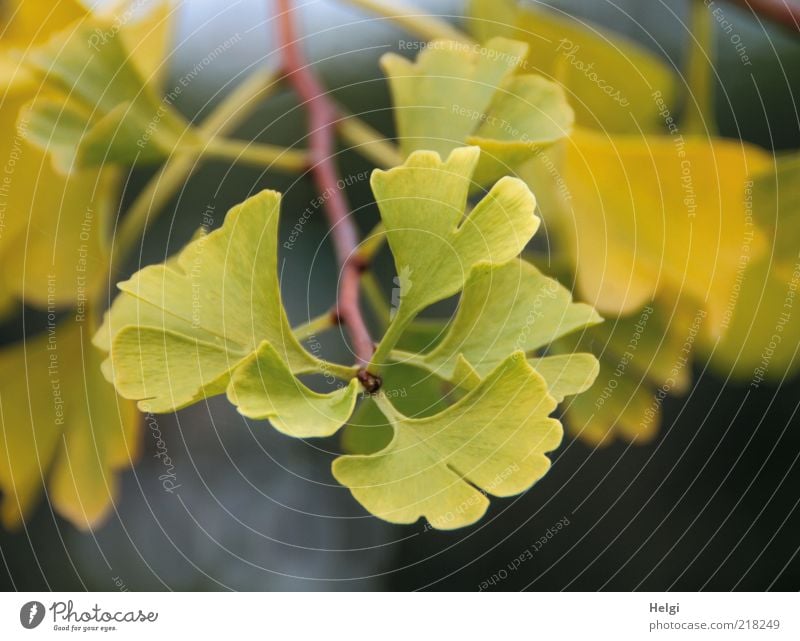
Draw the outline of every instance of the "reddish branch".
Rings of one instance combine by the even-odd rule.
[[[361,267],[357,254],[358,236],[345,195],[340,188],[339,176],[333,159],[337,111],[325,90],[306,61],[295,31],[293,11],[290,0],[278,0],[279,42],[282,50],[284,70],[288,80],[307,110],[308,117],[310,170],[317,190],[325,199],[324,210],[329,221],[337,259],[341,269],[341,281],[336,303],[335,318],[347,329],[358,364],[363,368],[358,377],[366,387],[377,389],[380,380],[364,370],[374,352],[374,346],[359,307],[359,284]]]
[[[782,25],[797,32],[800,32],[800,4],[795,0],[730,0],[734,3],[751,9],[755,14]]]

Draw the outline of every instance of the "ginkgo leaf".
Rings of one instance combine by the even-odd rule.
[[[479,264],[474,267],[464,287],[457,312],[444,337],[432,351],[420,355],[398,352],[395,357],[428,369],[440,377],[452,381],[465,375],[458,376],[457,365],[460,357],[467,362],[479,376],[484,376],[496,368],[510,353],[519,350],[529,353],[542,349],[565,335],[601,322],[601,318],[591,306],[573,302],[568,291],[556,281],[543,275],[536,267],[522,260],[513,260],[498,266]],[[597,361],[591,354],[575,354],[572,358],[552,357],[536,358],[531,364],[552,384],[551,395],[560,401],[565,395],[579,393],[590,385],[597,373]]]
[[[704,302],[709,316],[707,330],[718,333],[737,277],[739,259],[744,250],[754,257],[764,251],[764,237],[748,218],[745,189],[748,174],[771,166],[771,159],[764,151],[741,142],[684,137],[677,142],[669,137],[603,136],[583,130],[574,132],[567,146],[565,174],[570,196],[567,206],[572,218],[567,221],[554,220],[575,260],[578,287],[582,297],[607,315],[634,313],[658,294],[678,292]]]
[[[29,516],[46,484],[48,497],[56,510],[78,527],[87,528],[103,519],[113,504],[118,487],[117,472],[131,465],[139,450],[139,423],[134,405],[118,397],[100,373],[99,364],[102,355],[91,345],[88,334],[82,324],[67,321],[51,327],[44,333],[0,352],[0,366],[6,374],[0,382],[0,486],[3,490],[2,517],[5,526],[12,526]]]
[[[663,131],[665,124],[662,112],[665,108],[676,111],[677,75],[658,56],[619,34],[611,34],[573,16],[531,3],[518,3],[513,0],[471,0],[469,27],[482,43],[498,35],[523,41],[530,47],[523,68],[557,81],[565,88],[579,125],[617,133],[633,133]]]
[[[796,232],[800,224],[800,153],[795,152],[777,157],[773,166],[752,176],[751,191],[746,192],[746,196],[752,199],[753,214],[759,227],[772,241],[772,260],[777,271],[788,281],[796,267],[799,245]]]
[[[494,264],[506,262],[517,256],[536,231],[540,220],[534,215],[535,197],[521,180],[506,177],[497,182],[468,215],[464,216],[471,179],[481,153],[478,147],[456,148],[444,162],[435,152],[423,151],[415,152],[401,165],[390,170],[373,172],[371,183],[394,259],[400,284],[400,302],[387,334],[395,338],[422,309],[461,290],[472,267],[479,262]]]
[[[8,8],[0,49],[0,59],[5,61],[9,76],[0,76],[0,82],[12,82],[13,91],[4,85],[6,96],[0,108],[0,126],[9,134],[0,139],[0,154],[7,162],[0,206],[4,225],[0,240],[0,294],[9,305],[12,299],[23,299],[30,305],[41,307],[77,305],[79,313],[106,279],[108,267],[109,218],[116,213],[115,197],[118,190],[117,174],[112,170],[78,170],[67,176],[56,172],[43,151],[15,132],[20,109],[32,100],[46,104],[57,95],[42,84],[40,75],[30,70],[18,52],[46,41],[58,32],[69,32],[73,23],[88,19],[88,11],[83,5],[72,0],[61,0],[55,3],[44,0],[14,1]],[[167,43],[158,41],[170,24],[160,10],[118,20],[115,34],[127,43],[133,30],[139,35],[137,44],[146,45],[151,53],[164,51]],[[153,63],[148,56],[145,60],[136,54],[143,73],[153,75],[146,65]],[[108,8],[109,20],[115,19],[124,8]],[[163,26],[155,30],[150,26],[156,15]],[[152,34],[145,39],[141,33]]]
[[[112,306],[95,338],[96,344],[110,348],[110,363],[103,368],[123,397],[139,400],[144,411],[168,412],[229,390],[229,397],[244,404],[239,410],[249,416],[269,418],[277,428],[296,435],[332,432],[331,422],[343,424],[351,412],[357,390],[353,383],[343,392],[317,395],[295,379],[294,374],[325,371],[352,379],[355,369],[324,362],[307,353],[293,334],[282,304],[277,268],[278,223],[281,194],[264,190],[229,211],[221,228],[190,242],[177,257],[162,265],[147,266],[119,285],[123,293]],[[260,366],[271,375],[262,377]],[[236,383],[228,389],[233,375]]]
[[[529,359],[530,364],[546,381],[550,395],[558,402],[562,401],[568,396],[578,395],[592,387],[599,373],[599,365],[598,360],[592,353],[573,353],[575,354],[556,355]]]
[[[244,416],[255,419],[268,419],[276,429],[288,435],[301,438],[330,436],[344,424],[353,412],[359,387],[358,381],[354,378],[345,386],[329,394],[316,393],[295,378],[281,357],[270,344],[265,342],[237,368],[231,379],[227,392],[229,399]]]
[[[111,206],[117,187],[116,177],[110,172],[83,171],[64,177],[56,173],[43,153],[17,135],[3,137],[0,147],[0,154],[10,159],[12,169],[7,178],[5,197],[0,207],[5,213],[5,228],[0,236],[0,282],[4,291],[37,307],[73,305],[87,301],[102,284],[108,268],[108,249],[107,222],[112,212]],[[0,126],[7,126],[6,131],[14,131],[17,114],[21,100],[5,100],[0,110]]]
[[[399,143],[404,156],[418,150],[432,150],[444,157],[464,143],[478,145],[484,152],[474,178],[478,184],[486,184],[509,172],[509,168],[530,158],[537,149],[564,137],[572,126],[573,114],[560,88],[540,76],[514,73],[526,56],[527,46],[523,43],[496,37],[480,48],[453,41],[438,40],[430,42],[414,63],[395,54],[385,54],[381,60],[392,94]]]
[[[781,383],[797,372],[800,358],[797,347],[800,343],[800,323],[792,309],[797,301],[797,292],[800,281],[800,268],[796,267],[790,277],[786,277],[765,257],[745,269],[732,316],[721,338],[714,340],[707,340],[699,345],[716,371],[723,375],[747,382],[757,388],[763,381]]]
[[[121,38],[125,49],[129,51],[131,60],[142,78],[147,84],[156,87],[160,86],[169,69],[169,58],[172,51],[170,45],[174,24],[172,17],[176,11],[175,5],[169,0],[153,0],[144,3],[144,12],[142,3],[138,3],[135,9],[138,14],[136,19],[125,21],[117,34]],[[106,8],[102,6],[96,8],[95,12],[105,19],[119,22],[120,7],[112,5]],[[104,45],[104,37],[111,34],[96,33],[97,47]]]
[[[447,401],[446,382],[426,370],[404,363],[394,363],[382,371],[382,385],[380,394],[390,399],[394,407],[405,416],[411,418],[419,418],[432,415],[442,411],[448,406]],[[367,454],[376,452],[389,444],[393,433],[391,425],[378,406],[372,394],[364,397],[342,433],[341,440],[343,451],[349,454]]]
[[[27,47],[31,44],[45,41],[54,33],[61,30],[64,26],[87,16],[88,12],[86,6],[78,0],[60,0],[56,3],[45,0],[8,0],[3,6],[3,45],[9,47]]]
[[[107,163],[155,162],[167,157],[179,147],[192,147],[201,143],[201,138],[182,116],[147,83],[129,57],[122,38],[106,38],[99,46],[95,41],[97,32],[110,32],[114,22],[109,18],[96,16],[81,22],[75,27],[56,34],[50,41],[26,52],[23,60],[28,67],[41,76],[43,85],[54,95],[34,99],[20,114],[26,137],[33,143],[50,152],[57,169],[66,173],[82,167],[98,166]]]
[[[691,380],[694,346],[703,334],[706,312],[701,308],[693,307],[685,301],[673,302],[669,305],[662,301],[649,303],[632,315],[610,319],[580,335],[569,336],[558,341],[551,351],[569,357],[578,349],[591,350],[600,360],[600,372],[591,390],[571,400],[566,406],[565,421],[569,430],[592,444],[610,444],[617,438],[643,443],[653,438],[660,427],[661,405],[668,397],[684,393],[688,390]]]
[[[413,523],[423,516],[436,529],[453,529],[474,523],[486,512],[489,502],[483,492],[500,497],[512,496],[527,489],[548,471],[551,462],[545,454],[558,447],[562,437],[561,424],[548,416],[557,404],[548,393],[545,381],[526,361],[522,352],[513,354],[456,404],[431,417],[413,419],[401,415],[385,397],[378,397],[380,407],[392,424],[395,433],[391,443],[381,451],[370,455],[345,455],[333,461],[333,474],[371,514],[394,523]]]
[[[722,373],[757,385],[765,380],[778,382],[797,372],[800,358],[795,347],[800,343],[800,318],[796,312],[798,285],[800,281],[798,227],[800,220],[800,155],[794,154],[778,158],[773,170],[754,176],[751,191],[753,213],[765,235],[772,240],[772,252],[759,258],[746,255],[739,261],[741,277],[737,284],[721,336],[710,338],[700,345],[710,357],[713,367]]]
[[[564,420],[569,432],[594,445],[608,445],[618,438],[643,444],[653,439],[658,432],[664,395],[657,397],[654,385],[642,375],[636,376],[632,371],[619,375],[615,369],[616,363],[610,363],[601,356],[599,373],[591,390],[571,398],[565,407]]]
[[[605,360],[633,373],[637,376],[643,375],[659,385],[669,379],[672,393],[685,393],[689,388],[691,381],[691,356],[694,344],[701,332],[706,316],[704,309],[691,309],[687,303],[669,305],[664,304],[656,305],[648,304],[632,315],[609,320],[587,333],[586,339],[593,341],[596,349],[601,351]]]

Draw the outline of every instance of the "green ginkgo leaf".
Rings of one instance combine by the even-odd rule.
[[[404,156],[418,150],[433,150],[445,157],[456,148],[468,144],[478,145],[484,150],[475,177],[477,183],[486,184],[509,172],[510,168],[532,157],[536,150],[564,137],[572,126],[573,114],[560,87],[540,76],[515,73],[525,57],[527,47],[524,43],[497,38],[489,41],[485,47],[471,47],[463,43],[437,40],[429,43],[414,63],[395,54],[385,54],[381,60],[392,94],[399,143]]]
[[[440,343],[427,354],[416,354],[394,351],[395,358],[426,368],[445,380],[465,379],[464,362],[458,370],[459,359],[464,359],[481,378],[493,370],[511,353],[517,350],[532,353],[542,349],[565,335],[601,322],[601,318],[591,306],[573,302],[568,291],[556,281],[543,275],[536,267],[522,260],[513,260],[498,266],[479,264],[474,267],[464,287],[456,315]],[[531,363],[550,384],[552,396],[559,401],[566,395],[576,394],[588,388],[597,374],[597,360],[590,354],[573,354],[567,357],[549,356],[533,359]]]
[[[523,68],[559,82],[565,88],[579,125],[617,133],[632,133],[664,131],[663,105],[675,112],[678,82],[672,69],[653,53],[618,34],[611,34],[577,18],[531,3],[518,3],[513,0],[471,0],[469,27],[482,43],[498,35],[528,43],[529,49]]]
[[[448,407],[448,383],[428,371],[405,363],[394,363],[382,371],[382,387],[379,393],[390,399],[394,407],[406,417],[415,418],[430,416],[442,411]],[[342,433],[341,440],[343,451],[349,454],[364,454],[373,453],[387,446],[391,440],[393,432],[391,425],[380,409],[376,400],[376,395],[369,395],[364,397]]]
[[[29,141],[50,152],[56,167],[65,174],[82,167],[99,166],[108,163],[158,162],[180,148],[195,147],[202,142],[199,135],[168,101],[160,99],[154,87],[145,81],[128,53],[122,38],[107,38],[98,44],[96,34],[112,31],[111,17],[94,16],[56,35],[47,42],[26,52],[23,60],[28,69],[41,77],[43,87],[47,89],[46,96],[35,98],[20,114],[20,127]]]
[[[236,380],[228,395],[244,404],[240,409],[245,415],[271,419],[279,429],[299,435],[332,429],[321,420],[326,415],[340,426],[347,418],[356,394],[355,384],[327,395],[313,393],[295,379],[296,374],[326,371],[345,378],[353,378],[356,369],[324,362],[307,353],[293,334],[282,304],[277,268],[278,221],[281,194],[265,190],[230,210],[221,229],[196,238],[168,263],[146,267],[118,286],[123,292],[113,304],[94,342],[110,350],[110,362],[103,367],[123,397],[137,399],[145,411],[168,412],[226,391],[234,373]],[[306,422],[313,413],[321,421],[317,427]],[[270,376],[263,376],[258,367],[262,367]]]
[[[0,382],[0,484],[4,494],[1,513],[4,524],[12,526],[29,516],[41,494],[44,484],[51,503],[59,513],[81,528],[87,528],[102,520],[111,508],[118,489],[117,472],[130,466],[140,447],[138,414],[132,403],[119,398],[100,372],[101,353],[91,345],[89,335],[81,324],[69,320],[48,328],[46,332],[0,352],[0,366],[6,374]]]
[[[337,431],[351,415],[355,406],[359,383],[354,377],[348,384],[329,394],[321,394],[313,391],[296,379],[281,357],[269,343],[265,342],[235,370],[227,391],[229,399],[243,415],[256,419],[268,419],[276,429],[291,436],[304,438],[329,436]]]
[[[549,417],[557,402],[548,394],[547,383],[527,362],[522,351],[511,355],[456,404],[433,416],[415,419],[401,415],[384,396],[376,399],[392,425],[395,436],[385,449],[370,455],[349,455],[340,457],[333,462],[333,474],[369,512],[392,523],[413,523],[423,516],[436,529],[452,529],[469,525],[481,518],[490,503],[483,492],[500,497],[512,496],[527,489],[548,471],[551,462],[545,454],[559,446],[563,429],[558,421]]]
[[[516,257],[538,228],[539,220],[534,214],[535,197],[521,180],[504,176],[468,215],[464,215],[472,176],[481,153],[478,146],[454,149],[444,162],[437,153],[426,151],[414,152],[403,164],[388,171],[375,170],[371,183],[394,259],[400,284],[399,305],[385,338],[378,349],[379,357],[392,347],[407,325],[423,309],[460,291],[473,266],[480,262],[499,265]]]

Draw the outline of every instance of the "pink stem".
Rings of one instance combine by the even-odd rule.
[[[307,109],[308,120],[310,169],[317,191],[325,198],[324,209],[329,222],[337,259],[341,269],[341,280],[336,306],[336,319],[345,326],[350,337],[357,362],[363,368],[369,363],[374,351],[374,345],[359,306],[359,281],[362,268],[356,250],[358,246],[358,236],[345,195],[339,187],[339,176],[334,160],[335,123],[338,115],[337,110],[306,60],[296,35],[292,9],[290,0],[278,0],[279,22],[278,34],[283,56],[283,64],[287,79]],[[364,371],[358,377],[367,386],[378,384],[364,382],[377,378]]]

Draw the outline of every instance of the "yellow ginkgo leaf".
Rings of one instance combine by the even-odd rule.
[[[200,141],[200,136],[167,100],[162,100],[155,87],[147,82],[133,62],[122,38],[111,37],[99,45],[92,41],[98,34],[113,31],[114,21],[93,17],[58,33],[45,43],[32,48],[24,57],[29,69],[40,77],[47,96],[37,96],[21,111],[20,118],[28,140],[49,152],[57,169],[64,173],[70,173],[80,168],[117,163],[145,163],[163,160],[181,146],[191,147]]]
[[[538,73],[560,82],[565,89],[579,125],[620,133],[664,130],[664,123],[661,113],[666,105],[674,110],[678,79],[671,69],[653,53],[617,34],[611,35],[577,18],[529,3],[517,3],[512,0],[471,0],[469,26],[481,42],[499,36],[521,40],[529,45],[528,55],[523,69],[529,73]]]
[[[540,150],[561,139],[569,132],[573,122],[573,113],[560,87],[542,76],[516,72],[527,51],[526,43],[495,37],[481,47],[471,47],[460,42],[441,40],[431,42],[413,62],[394,54],[385,54],[381,60],[392,94],[399,146],[405,156],[420,150],[435,151],[443,157],[465,144],[478,146],[483,151],[474,178],[479,185],[488,184],[509,173],[509,169],[527,161]]]
[[[18,131],[17,122],[20,109],[33,98],[49,99],[49,93],[41,92],[40,82],[22,67],[19,58],[30,47],[46,41],[53,35],[85,20],[90,13],[79,3],[69,0],[54,3],[43,0],[13,2],[3,13],[7,21],[0,46],[0,81],[8,91],[0,107],[0,125],[7,134],[0,139],[0,301],[0,308],[9,308],[15,299],[24,299],[26,303],[40,308],[78,306],[81,314],[85,303],[103,282],[107,271],[107,232],[111,217],[116,214],[117,173],[112,170],[86,169],[64,176],[55,171],[45,153],[25,140],[24,131]],[[147,40],[148,50],[164,51],[165,44],[158,45],[153,34],[164,36],[164,10],[154,11],[119,22],[119,36],[129,40],[128,32],[134,30],[152,34]],[[114,11],[125,12],[125,6],[119,5]],[[140,72],[152,75],[153,70]]]
[[[662,407],[667,398],[685,393],[690,386],[694,347],[700,338],[706,318],[706,311],[685,301],[651,301],[632,315],[611,319],[588,330],[576,340],[570,337],[561,340],[552,351],[571,354],[577,349],[589,350],[596,354],[600,363],[600,373],[591,389],[566,403],[565,420],[569,431],[592,444],[610,445],[617,438],[644,443],[652,439],[660,428]]]
[[[744,250],[754,257],[764,250],[765,242],[748,209],[745,190],[749,174],[771,166],[771,156],[753,146],[734,141],[654,136],[607,136],[580,129],[567,142],[564,174],[567,190],[563,209],[570,214],[555,221],[575,260],[578,287],[582,298],[607,315],[631,314],[658,295],[680,292],[704,303],[708,313],[708,332],[720,331],[731,292],[736,281],[739,259]]]
[[[732,294],[723,332],[702,344],[703,349],[711,358],[711,365],[720,372],[757,386],[764,381],[780,382],[797,371],[800,361],[797,347],[800,342],[800,317],[796,311],[800,301],[800,242],[797,231],[800,220],[800,153],[778,158],[773,169],[753,177],[752,189],[748,192],[752,200],[753,215],[771,242],[772,250],[759,258],[744,255],[739,263],[739,278]]]
[[[117,472],[131,465],[138,452],[138,415],[132,402],[119,398],[100,370],[101,352],[91,344],[91,335],[83,324],[67,321],[48,327],[44,333],[0,352],[0,365],[4,374],[0,384],[0,487],[4,491],[0,515],[5,526],[13,526],[28,516],[40,497],[43,484],[53,507],[78,527],[87,528],[101,520],[112,506],[118,487]]]

